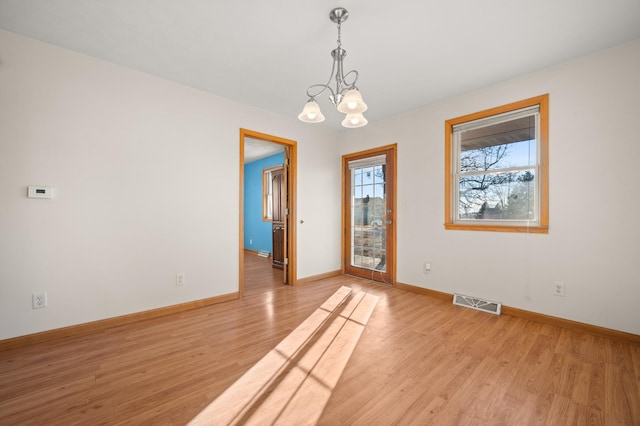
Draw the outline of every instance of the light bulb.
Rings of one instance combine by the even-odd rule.
[[[360,93],[357,89],[350,89],[343,95],[342,99],[337,108],[339,112],[348,113],[359,113],[363,112],[367,110],[367,106],[364,102]]]
[[[342,123],[343,126],[349,128],[356,128],[365,126],[368,122],[366,118],[360,113],[348,113]]]
[[[325,117],[320,110],[319,106],[312,97],[305,105],[303,111],[297,116],[301,121],[311,123],[318,123],[324,121]]]

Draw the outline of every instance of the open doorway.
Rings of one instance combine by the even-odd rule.
[[[264,280],[266,286],[281,285],[295,285],[296,277],[296,230],[295,226],[296,214],[295,209],[296,203],[297,145],[295,141],[240,128],[240,218],[239,241],[240,245],[239,256],[239,293],[241,298],[245,291],[245,280]],[[255,207],[256,201],[253,194],[251,200],[247,200],[246,181],[245,171],[255,177],[251,167],[259,169],[260,180],[259,207]],[[262,228],[269,227],[270,244],[259,246],[258,241],[260,237],[252,238],[254,230],[252,225],[246,225],[245,216],[250,213]],[[259,163],[260,157],[273,158],[282,163],[263,167]],[[268,187],[271,192],[266,194],[262,189]]]

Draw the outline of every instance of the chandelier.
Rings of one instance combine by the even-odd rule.
[[[346,52],[341,45],[341,24],[348,19],[348,11],[341,7],[331,10],[329,16],[330,20],[337,24],[338,33],[337,46],[331,53],[333,60],[332,70],[327,84],[316,84],[309,86],[306,93],[309,98],[302,111],[298,116],[301,121],[309,123],[319,123],[325,119],[315,98],[328,90],[329,100],[336,106],[338,111],[347,114],[342,123],[343,127],[354,128],[365,126],[368,122],[362,113],[367,110],[367,106],[364,102],[356,86],[358,73],[355,69],[344,74],[343,63]],[[335,78],[335,90],[330,86]],[[346,79],[352,79],[352,82],[347,82]]]

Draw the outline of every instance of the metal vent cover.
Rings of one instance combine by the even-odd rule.
[[[453,297],[453,304],[456,305],[470,308],[486,312],[497,315],[501,315],[501,310],[502,304],[498,302],[495,302],[475,297],[458,294],[456,293]]]

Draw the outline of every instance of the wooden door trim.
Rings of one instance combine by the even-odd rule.
[[[341,171],[342,179],[342,192],[341,196],[342,204],[342,263],[341,269],[343,274],[346,272],[346,263],[350,256],[347,252],[348,245],[347,238],[349,237],[345,202],[347,193],[350,193],[350,188],[347,188],[347,183],[344,172],[346,166],[349,161],[367,157],[382,153],[386,151],[390,152],[393,160],[393,167],[391,171],[391,176],[393,180],[393,192],[391,220],[392,220],[390,232],[392,249],[391,260],[392,265],[388,269],[388,273],[392,286],[395,286],[396,280],[396,269],[397,253],[396,230],[397,204],[397,143],[392,144],[343,155]]]
[[[242,298],[244,290],[244,143],[246,137],[270,142],[288,147],[290,161],[289,168],[289,179],[287,183],[288,188],[290,212],[289,213],[289,249],[288,256],[289,260],[288,271],[288,281],[290,285],[297,285],[297,255],[296,239],[297,229],[296,225],[297,187],[297,142],[293,140],[283,138],[247,129],[240,128],[239,188],[239,285],[238,289],[239,297]]]

